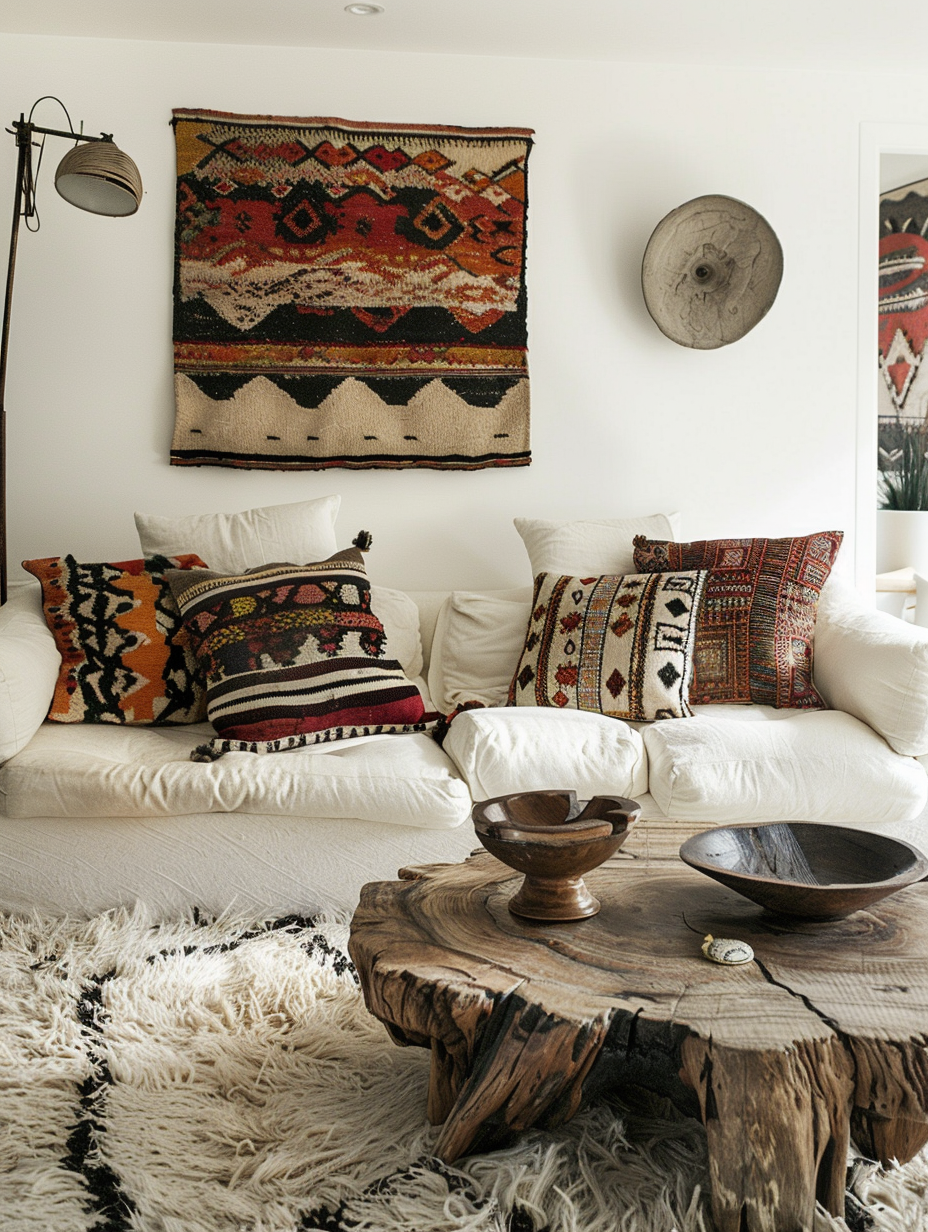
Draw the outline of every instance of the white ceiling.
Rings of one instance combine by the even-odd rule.
[[[900,66],[899,42],[889,31],[888,9],[871,0],[727,0],[517,0],[380,0],[386,11],[374,17],[355,17],[344,12],[344,0],[80,0],[0,0],[0,32],[179,42],[330,47],[485,55],[675,63],[725,64],[892,68]]]

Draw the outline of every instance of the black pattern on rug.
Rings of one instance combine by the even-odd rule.
[[[107,1092],[113,1081],[108,1064],[99,1051],[99,1040],[105,1027],[106,1015],[103,1006],[103,988],[116,974],[114,968],[104,974],[94,978],[81,990],[76,1010],[87,1045],[87,1054],[92,1066],[91,1072],[79,1085],[79,1115],[67,1142],[68,1153],[63,1160],[64,1167],[81,1175],[86,1183],[90,1212],[94,1217],[94,1227],[101,1232],[131,1232],[131,1218],[136,1212],[134,1203],[122,1189],[118,1175],[103,1159],[99,1152],[101,1138],[105,1131],[105,1104]]]
[[[528,1131],[503,1150],[446,1165],[430,1154],[424,1107],[427,1059],[419,1048],[398,1049],[362,1007],[356,972],[343,946],[345,929],[299,914],[263,922],[225,922],[196,912],[192,921],[161,925],[105,917],[83,924],[50,923],[48,947],[23,924],[11,947],[0,923],[0,958],[22,955],[22,971],[33,974],[38,992],[70,1017],[78,1033],[59,1032],[62,1048],[82,1075],[59,1102],[76,1110],[60,1139],[57,1169],[81,1177],[82,1187],[67,1190],[67,1219],[18,1217],[0,1174],[0,1226],[39,1232],[61,1228],[106,1232],[153,1232],[187,1225],[164,1186],[188,1185],[191,1228],[213,1232],[251,1232],[259,1227],[289,1232],[455,1232],[611,1232],[617,1221],[634,1217],[636,1232],[710,1232],[704,1156],[698,1126],[603,1102],[555,1132]],[[854,1161],[843,1223],[823,1217],[818,1232],[905,1232],[925,1221],[928,1172],[884,1171],[872,1162]],[[267,1188],[262,1173],[304,1169],[307,1184]],[[255,1129],[267,1136],[252,1173],[238,1148]],[[281,1119],[249,1117],[249,1110],[282,1099]],[[177,1116],[192,1117],[193,1137],[173,1136]],[[28,1203],[45,1188],[28,1179],[17,1197]],[[239,1209],[223,1194],[253,1185]],[[231,1015],[227,1035],[216,1031],[212,1012]],[[321,1162],[331,1141],[337,1142],[330,1167]],[[40,1056],[56,1045],[36,1036]],[[133,1054],[139,1030],[152,1036]]]

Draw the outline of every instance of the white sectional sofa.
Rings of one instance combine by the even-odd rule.
[[[411,593],[419,615],[423,674],[439,710],[473,698],[490,704],[456,716],[441,748],[428,734],[389,736],[264,756],[234,752],[211,764],[190,762],[188,753],[212,734],[208,725],[156,727],[44,722],[58,669],[58,653],[42,616],[39,587],[21,586],[0,614],[0,909],[86,914],[143,899],[159,917],[190,907],[275,913],[352,908],[365,881],[393,877],[401,865],[460,860],[477,845],[469,819],[472,800],[516,789],[568,787],[583,797],[606,791],[640,799],[644,818],[677,819],[690,829],[741,820],[809,819],[883,830],[928,848],[928,776],[918,758],[928,756],[928,633],[866,607],[851,590],[829,580],[820,604],[815,643],[816,685],[834,710],[799,712],[748,706],[696,707],[696,717],[637,726],[589,713],[499,707],[525,628],[531,591]]]

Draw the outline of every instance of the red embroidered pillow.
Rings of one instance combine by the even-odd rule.
[[[163,576],[166,569],[204,568],[201,558],[193,554],[174,558],[159,556],[119,563],[78,563],[73,556],[24,561],[22,566],[42,583],[44,616],[63,659],[48,718],[58,722],[103,722],[121,724],[186,724],[205,719],[205,691],[172,594]]]
[[[758,703],[780,708],[825,708],[825,704],[813,685],[813,634],[820,592],[834,564],[844,533],[831,531],[800,537],[772,539],[729,539],[678,543],[635,536],[635,567],[641,571],[658,572],[673,569],[709,569],[697,624],[690,703]]]

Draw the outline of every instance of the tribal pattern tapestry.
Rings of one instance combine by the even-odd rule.
[[[908,439],[920,439],[928,428],[928,365],[925,361],[928,337],[928,179],[882,193],[880,200],[879,274],[879,369],[881,378],[878,385],[878,470],[883,473],[895,471],[904,455]],[[919,457],[924,449],[923,443],[918,448]]]
[[[174,111],[178,178],[174,312],[176,419],[171,464],[282,469],[431,467],[457,470],[530,463],[525,270],[526,173],[532,130],[355,123],[343,120],[259,117],[179,109]]]

